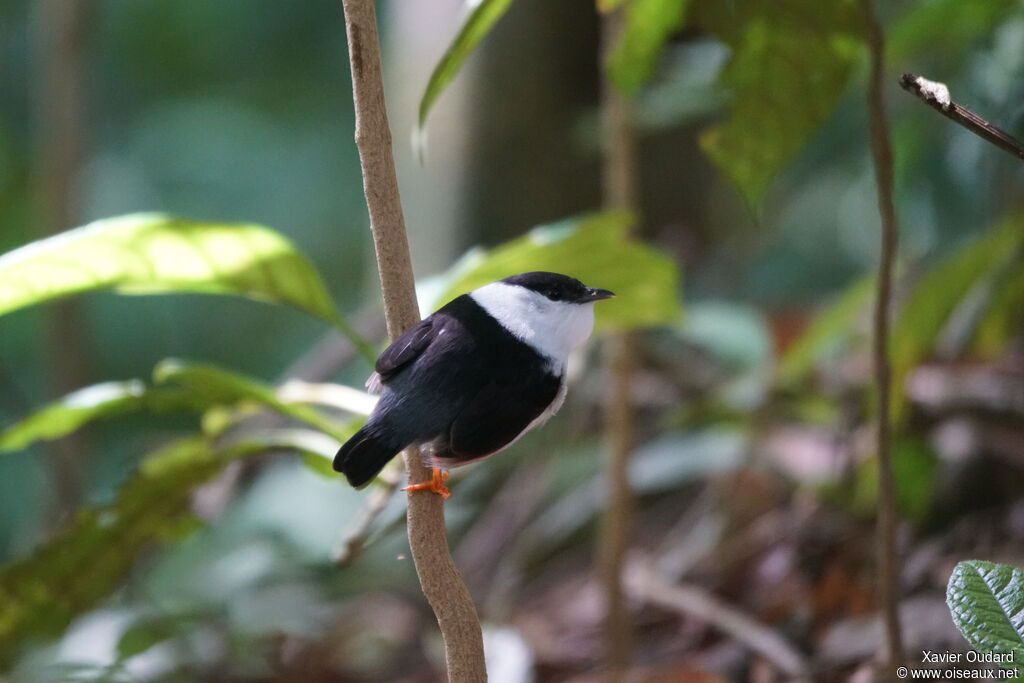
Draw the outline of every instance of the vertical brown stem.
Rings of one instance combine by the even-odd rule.
[[[35,6],[34,27],[35,51],[35,94],[34,111],[37,130],[35,176],[39,234],[45,236],[71,228],[78,222],[78,176],[84,155],[86,110],[84,69],[85,65],[87,22],[92,3],[87,0],[38,0]],[[55,303],[48,311],[46,349],[52,391],[59,396],[88,382],[88,342],[78,301]],[[63,519],[77,507],[82,495],[84,447],[80,433],[53,443],[49,448],[49,463],[55,498],[53,509],[54,522]]]
[[[634,360],[632,335],[622,332],[611,338],[608,349],[607,365],[611,379],[606,405],[607,479],[609,502],[603,518],[600,541],[600,563],[605,599],[604,636],[607,668],[613,681],[629,666],[632,647],[632,631],[626,595],[623,585],[623,570],[629,546],[633,498],[628,476],[628,466],[634,443],[634,417],[631,401],[631,388]],[[617,91],[605,73],[602,83],[603,151],[603,191],[605,207],[609,209],[633,209],[636,205],[636,152],[630,100]],[[621,9],[602,16],[602,52],[605,58],[609,55],[622,29],[623,14]]]
[[[355,138],[361,162],[365,193],[377,259],[389,336],[392,340],[419,320],[411,263],[395,168],[384,94],[379,41],[373,0],[342,0],[351,62],[356,122]],[[472,599],[452,560],[445,531],[443,500],[433,493],[419,492],[408,496],[408,532],[411,552],[423,591],[435,614],[444,640],[449,681],[476,683],[486,680],[481,627]],[[410,482],[425,481],[430,475],[416,449],[408,449],[404,455]]]
[[[888,352],[893,271],[898,245],[897,225],[893,197],[893,155],[884,101],[884,39],[881,27],[876,17],[872,0],[861,0],[866,21],[871,64],[868,94],[871,140],[881,224],[881,247],[874,318],[873,356],[878,405],[876,444],[880,486],[878,504],[878,539],[879,593],[887,634],[887,663],[892,671],[902,659],[902,638],[899,617],[898,575],[896,541],[895,483],[891,459],[891,418],[890,414],[891,368]]]

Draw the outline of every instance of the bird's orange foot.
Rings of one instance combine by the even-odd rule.
[[[449,498],[451,494],[450,490],[443,483],[449,478],[450,473],[437,468],[432,469],[432,477],[430,481],[410,485],[404,488],[403,491],[411,492],[420,491],[430,491],[439,495],[444,499]]]

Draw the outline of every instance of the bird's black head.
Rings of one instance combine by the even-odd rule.
[[[552,301],[584,304],[611,298],[616,295],[608,290],[589,287],[574,278],[561,274],[543,271],[532,271],[505,278],[502,282],[522,287],[539,293]]]

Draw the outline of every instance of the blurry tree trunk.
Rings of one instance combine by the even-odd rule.
[[[377,259],[389,338],[394,339],[419,320],[414,281],[392,150],[391,135],[385,103],[378,34],[373,0],[343,0],[352,76],[356,123],[355,137],[361,163],[365,193]],[[450,681],[474,683],[486,680],[482,635],[478,617],[470,595],[452,560],[445,531],[443,501],[439,495],[418,491],[408,496],[408,532],[411,551],[423,591],[437,618],[445,645],[448,676]],[[426,481],[430,474],[417,450],[412,447],[404,455],[410,482]]]
[[[868,97],[871,142],[881,224],[881,247],[873,327],[873,358],[877,399],[877,416],[876,447],[879,475],[877,556],[879,571],[879,597],[886,627],[888,674],[892,673],[902,660],[902,638],[899,617],[899,577],[896,543],[896,508],[895,479],[892,467],[890,397],[892,389],[892,374],[888,353],[893,271],[898,247],[898,234],[893,195],[893,154],[884,102],[884,36],[874,10],[873,0],[861,0],[866,21],[871,63]]]
[[[453,28],[460,23],[466,8],[465,0],[392,0],[381,7],[387,13],[383,21],[388,28],[384,50],[389,69],[385,76],[386,93],[390,107],[389,119],[397,136],[394,152],[404,207],[410,215],[416,216],[416,229],[408,235],[415,271],[428,274],[444,271],[458,258],[464,237],[459,229],[466,213],[465,193],[469,180],[466,168],[470,146],[467,131],[477,80],[473,61],[466,65],[458,77],[445,88],[444,95],[435,103],[425,135],[422,159],[412,143],[411,136],[417,124],[420,96],[438,60],[452,39]]]
[[[35,67],[33,80],[35,88],[34,104],[37,138],[35,145],[35,183],[40,237],[70,229],[78,222],[78,178],[84,154],[86,127],[85,76],[87,20],[92,6],[91,0],[36,0],[34,21]],[[63,301],[49,306],[44,350],[52,393],[62,395],[87,383],[89,379],[87,335],[78,301]],[[52,509],[53,521],[59,521],[76,508],[82,495],[85,449],[82,431],[49,445],[48,458],[55,501]]]
[[[611,378],[605,413],[607,456],[606,476],[609,499],[604,516],[600,538],[600,560],[605,602],[604,635],[607,667],[614,681],[630,664],[632,632],[626,594],[623,584],[624,567],[630,540],[633,497],[628,476],[628,466],[634,443],[634,418],[631,400],[631,390],[634,359],[632,334],[623,332],[615,335],[609,342],[607,364]],[[602,80],[603,202],[607,209],[635,209],[637,202],[637,169],[635,143],[630,101],[615,88],[606,74]],[[602,55],[606,58],[614,47],[623,24],[623,11],[618,10],[606,14],[602,21]]]
[[[473,152],[467,160],[466,197],[463,225],[468,244],[494,244],[522,235],[528,228],[591,210],[600,203],[598,155],[589,130],[581,130],[580,112],[589,110],[598,96],[597,27],[593,0],[516,0],[466,64],[470,76],[477,76],[472,84],[473,106],[464,135]],[[437,122],[432,114],[430,148],[436,148],[433,129]]]

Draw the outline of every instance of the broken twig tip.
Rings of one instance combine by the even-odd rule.
[[[939,105],[943,111],[948,111],[953,107],[949,88],[944,83],[932,81],[920,76],[908,73],[903,73],[900,83],[903,88],[913,92],[925,100]]]
[[[902,87],[945,116],[982,138],[1018,158],[1024,161],[1024,144],[1006,132],[964,106],[952,101],[948,88],[945,84],[931,81],[915,74],[904,73],[899,81]]]

